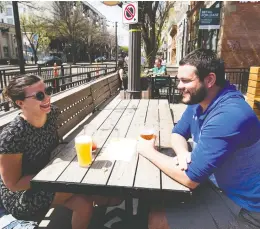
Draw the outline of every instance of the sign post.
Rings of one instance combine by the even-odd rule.
[[[134,24],[138,23],[138,2],[133,2],[131,3],[123,4],[123,8],[122,6],[123,12],[123,23],[126,24]]]
[[[122,11],[123,21],[124,22],[122,23],[129,24],[129,53],[128,76],[128,88],[126,91],[125,97],[128,99],[140,99],[141,93],[140,81],[141,59],[141,31],[140,27],[138,23],[138,2],[133,2],[131,3],[123,4]]]
[[[200,11],[199,29],[219,29],[220,27],[220,8],[202,8]]]

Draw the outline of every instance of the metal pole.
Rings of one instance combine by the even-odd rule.
[[[141,94],[140,87],[140,75],[141,55],[141,30],[139,25],[137,24],[131,24],[133,25],[129,25],[129,54],[128,75],[128,89],[126,92],[126,98],[129,99],[140,99]]]
[[[117,32],[117,22],[115,22],[115,39],[116,53],[116,59],[115,57],[116,61],[116,67],[117,69],[118,55],[118,47]]]
[[[14,16],[15,27],[16,35],[17,46],[19,59],[20,71],[21,74],[25,74],[24,58],[23,55],[23,47],[21,35],[20,22],[19,18],[18,3],[17,1],[12,1],[13,10]]]

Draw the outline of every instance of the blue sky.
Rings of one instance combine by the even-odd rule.
[[[94,7],[107,18],[107,20],[115,22],[116,20],[118,23],[118,44],[121,46],[128,46],[128,39],[129,41],[128,35],[128,31],[127,27],[123,25],[122,20],[122,8],[121,8],[117,6],[107,6],[102,3],[103,2],[97,1],[88,1],[89,5],[90,4]],[[114,28],[111,27],[109,28],[114,30]]]

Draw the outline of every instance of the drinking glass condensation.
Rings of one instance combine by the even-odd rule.
[[[155,130],[151,128],[143,128],[140,133],[140,135],[143,139],[147,140],[151,140],[155,135]]]
[[[75,146],[77,154],[78,162],[80,167],[89,167],[92,162],[92,139],[90,136],[84,135],[80,135],[75,138]]]

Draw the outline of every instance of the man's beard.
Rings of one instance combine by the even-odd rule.
[[[190,99],[186,102],[183,101],[184,104],[191,105],[198,104],[204,100],[205,99],[207,95],[207,91],[205,86],[204,85],[200,85],[202,86],[194,92],[193,93],[189,93],[190,97]]]

